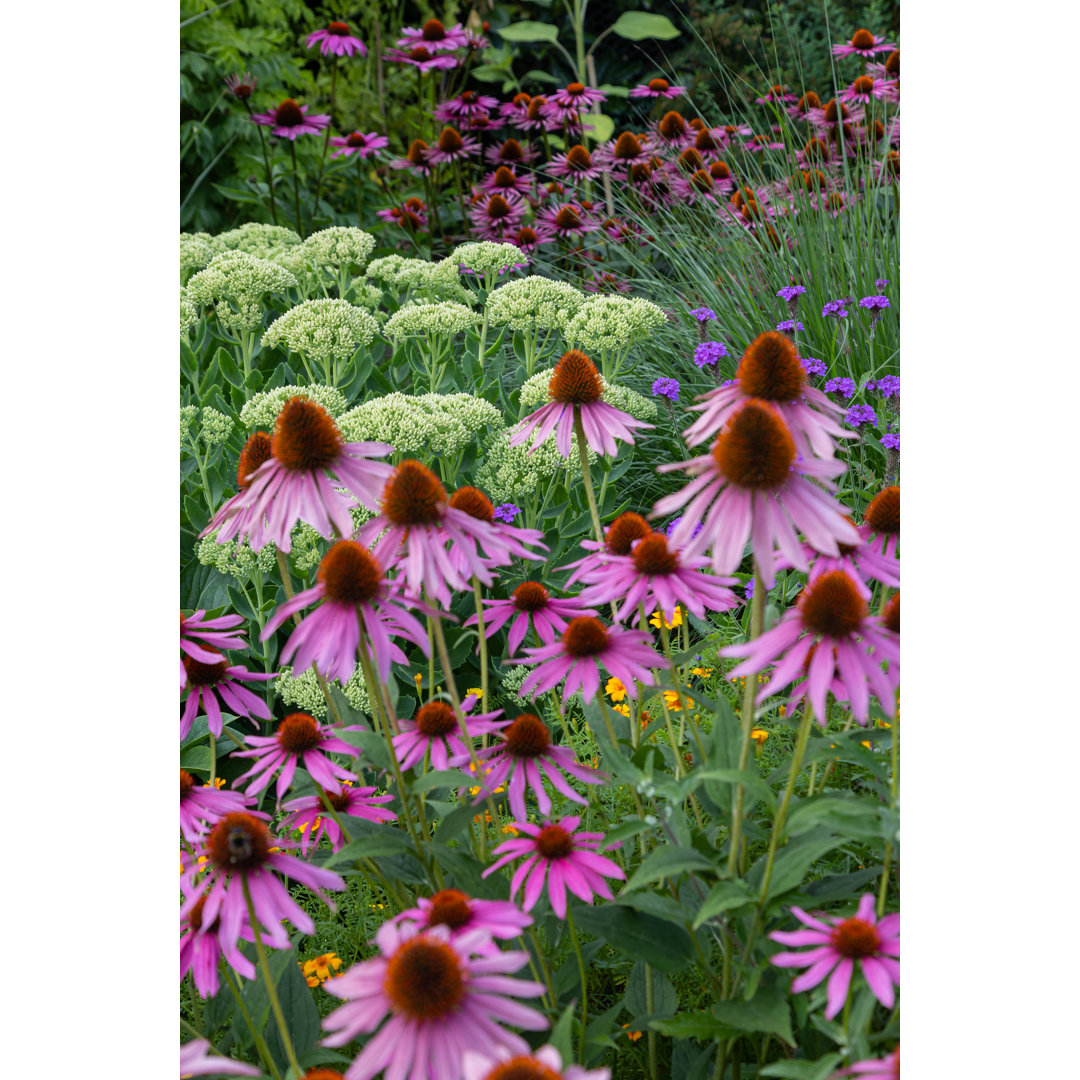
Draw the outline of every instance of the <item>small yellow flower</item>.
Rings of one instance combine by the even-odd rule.
[[[422,696],[421,690],[422,688],[423,675],[419,672],[414,675],[414,679],[418,695]]]
[[[869,741],[861,741],[861,745],[869,750],[873,749],[872,743]]]
[[[683,706],[678,692],[674,691],[663,691],[663,695],[665,703],[670,711],[682,711]],[[687,696],[684,699],[688,708],[693,708],[695,702]]]
[[[307,985],[312,988],[320,985],[320,981],[317,977],[313,976],[307,976],[306,979]]]
[[[663,615],[664,626],[669,629],[681,626],[683,621],[683,617],[681,607],[677,605],[669,621],[666,614],[659,610],[655,612],[649,620],[649,624],[657,628],[661,627],[661,616]]]
[[[491,823],[492,819],[489,811],[485,810],[483,816],[483,820],[487,823]],[[481,819],[481,815],[477,814],[473,818],[474,823],[480,823]]]
[[[628,718],[630,715],[630,708],[628,704],[616,704],[612,706],[613,710]]]
[[[714,669],[701,667],[696,667],[691,669],[691,673],[705,678],[711,677]]]
[[[626,689],[621,680],[613,676],[607,680],[605,687],[605,693],[612,701],[621,702],[627,695]]]
[[[876,726],[888,729],[891,729],[892,724],[880,719],[876,721]]]
[[[213,787],[216,789],[220,789],[224,787],[226,783],[225,779],[221,777],[216,777],[212,785],[209,781],[201,785],[204,787]]]
[[[764,729],[755,727],[751,733],[751,738],[757,743],[759,747],[769,738],[770,733]]]
[[[630,1023],[622,1024],[622,1028],[627,1031],[627,1036],[631,1042],[635,1042],[642,1037],[642,1031],[631,1031],[626,1029],[630,1029]]]
[[[786,714],[786,706],[782,704],[779,708],[779,716],[784,717]]]
[[[311,976],[316,977],[316,982],[320,982],[329,978],[332,970],[336,971],[342,967],[342,960],[333,952],[329,952],[302,963],[302,971],[304,975],[309,977],[309,986]]]
[[[509,834],[515,836],[519,834],[519,830],[511,825],[502,825],[502,832],[505,834]]]
[[[472,796],[476,796],[479,795],[482,789],[478,786],[473,787],[469,787],[469,791]]]
[[[467,695],[474,695],[478,698],[482,696],[483,692],[482,688],[478,687],[473,688],[467,688]]]

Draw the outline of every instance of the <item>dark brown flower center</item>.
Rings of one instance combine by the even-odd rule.
[[[649,89],[655,93],[661,93],[668,90],[670,87],[668,81],[662,78],[656,78],[651,80],[648,84]]]
[[[886,165],[890,174],[899,177],[900,173],[900,156],[898,152],[890,151],[886,157]]]
[[[824,110],[824,118],[827,122],[834,123],[841,119],[846,119],[850,116],[850,111],[847,106],[840,103],[834,98],[827,103]]]
[[[694,189],[702,193],[707,193],[713,190],[715,185],[709,173],[702,169],[698,169],[690,178],[689,182]]]
[[[438,150],[443,153],[455,153],[461,151],[464,145],[461,135],[452,127],[447,126],[442,130],[437,143]]]
[[[536,839],[537,848],[540,855],[547,859],[560,859],[569,856],[573,850],[573,840],[571,835],[559,825],[550,824],[543,827]]]
[[[526,581],[515,588],[512,597],[515,606],[519,611],[531,612],[541,610],[547,606],[549,601],[549,592],[541,583],[530,581]]]
[[[465,979],[458,955],[450,946],[439,941],[429,940],[422,935],[403,943],[390,959],[386,969],[384,989],[396,1010],[412,1020],[429,1022],[443,1019],[456,1012],[464,1000],[466,993]]]
[[[368,141],[366,136],[358,132],[354,132],[347,137],[346,142],[346,146],[353,148],[361,148],[366,146]]]
[[[613,152],[614,159],[623,160],[633,160],[642,155],[642,147],[640,142],[634,134],[629,132],[623,132],[617,140]]]
[[[832,947],[843,956],[850,959],[860,959],[872,956],[881,948],[881,937],[875,926],[859,918],[849,918],[834,926],[831,931]]]
[[[550,745],[550,736],[547,726],[536,714],[520,714],[503,733],[506,748],[509,753],[517,757],[532,758],[542,755]]]
[[[796,106],[801,112],[805,112],[813,108],[820,108],[821,104],[819,96],[814,91],[810,91],[801,96]]]
[[[866,602],[856,584],[844,570],[834,570],[823,574],[808,585],[799,598],[798,604],[803,624],[813,633],[836,638],[842,638],[857,632],[868,615]]]
[[[502,145],[499,152],[499,160],[505,161],[517,162],[523,160],[524,154],[521,143],[514,139],[507,139]]]
[[[703,151],[707,152],[719,149],[719,144],[708,129],[704,129],[697,134],[695,141],[695,147],[697,151]]]
[[[899,50],[894,50],[889,55],[885,63],[885,69],[888,74],[898,76],[900,72],[900,55]]]
[[[515,95],[512,99],[512,103],[519,108],[528,106],[532,99],[529,94],[522,92]]]
[[[829,156],[829,152],[827,146],[821,139],[815,138],[811,138],[807,143],[804,149],[804,155],[807,160],[824,162],[828,160]]]
[[[272,439],[272,455],[287,469],[297,472],[312,472],[326,468],[338,458],[344,443],[337,425],[322,406],[308,398],[298,396],[288,399],[277,418]]]
[[[865,520],[874,533],[898,534],[900,530],[900,490],[898,486],[892,486],[882,490],[872,501],[867,508],[865,515]]]
[[[483,1080],[562,1080],[561,1075],[534,1058],[520,1056],[511,1058],[499,1064],[485,1076]]]
[[[224,658],[219,662],[210,664],[199,661],[188,655],[183,655],[182,660],[186,672],[188,684],[193,687],[198,686],[213,686],[226,677],[228,662]],[[204,644],[200,644],[200,648],[206,651],[221,656],[220,650]]]
[[[586,148],[581,145],[574,145],[567,154],[566,159],[567,166],[572,170],[583,171],[592,168],[592,161],[591,156]]]
[[[447,495],[444,487],[432,471],[418,461],[409,459],[402,462],[387,483],[382,496],[382,512],[394,525],[411,526],[434,524],[441,520],[441,509],[447,502]]]
[[[883,613],[883,623],[887,629],[899,634],[900,632],[900,594],[899,589],[889,600]]]
[[[214,865],[220,869],[231,871],[255,870],[269,858],[270,836],[266,826],[257,818],[245,812],[234,812],[224,816],[214,827],[206,843],[206,851]]]
[[[459,890],[450,888],[438,892],[431,897],[426,926],[446,925],[454,931],[468,924],[472,917],[472,912],[467,895]]]
[[[730,178],[730,167],[723,161],[716,161],[710,167],[709,172],[711,177],[715,180],[724,180]]]
[[[652,531],[649,525],[643,517],[633,512],[625,512],[616,519],[609,528],[605,537],[605,546],[608,552],[615,555],[629,555],[634,542],[648,537]]]
[[[490,523],[494,521],[494,507],[490,499],[481,491],[474,487],[466,486],[457,490],[451,498],[449,503],[450,507],[461,511],[476,519]]]
[[[449,704],[441,700],[436,700],[428,703],[419,710],[416,716],[416,724],[418,729],[425,737],[430,738],[445,736],[457,728],[458,724],[452,708]]]
[[[422,46],[415,46],[409,52],[409,59],[422,63],[432,59],[432,54],[428,49]]]
[[[686,121],[677,110],[671,110],[663,116],[658,125],[658,132],[665,140],[673,140],[684,135],[686,130]]]
[[[425,164],[425,159],[428,148],[428,144],[422,140],[416,138],[410,145],[407,155],[407,159],[415,166],[420,166]]]
[[[333,544],[321,561],[317,580],[323,583],[327,599],[331,601],[350,605],[367,603],[378,593],[383,577],[382,567],[370,551],[362,545],[352,540],[342,540]]]
[[[805,384],[805,373],[798,357],[796,348],[790,338],[778,331],[768,331],[758,336],[748,347],[741,361],[737,372],[740,388],[747,396],[760,398],[768,401],[789,402],[798,398]]]
[[[590,358],[580,350],[572,349],[563,354],[556,366],[549,384],[549,396],[554,401],[581,405],[599,401],[603,393],[603,385],[599,373]]]
[[[495,194],[489,200],[486,209],[487,217],[497,220],[509,216],[512,212],[509,204],[503,196]]]
[[[494,179],[494,186],[513,189],[517,187],[517,177],[508,166],[499,166],[496,171]]]
[[[349,28],[347,24],[343,22],[336,21],[329,24],[328,29],[331,34],[338,35],[349,35]]]
[[[304,117],[301,109],[294,99],[286,99],[276,108],[274,118],[275,126],[286,127],[296,126],[303,123]]]
[[[542,119],[542,109],[547,103],[547,99],[542,96],[536,96],[531,99],[527,108],[527,116],[529,120],[538,121]]]
[[[322,741],[318,723],[313,717],[305,713],[296,713],[286,716],[280,723],[276,733],[276,737],[282,749],[291,754],[299,754],[317,747]]]
[[[678,167],[683,171],[689,173],[695,172],[703,168],[704,164],[703,160],[697,149],[690,147],[683,151],[679,156],[677,160]]]
[[[399,219],[399,224],[411,232],[415,232],[421,227],[422,223],[420,217],[415,213],[406,211],[402,213]]]
[[[571,230],[579,228],[581,224],[580,216],[574,208],[568,206],[560,209],[555,219],[555,223],[558,228],[564,230]]]
[[[856,29],[849,43],[856,48],[861,49],[868,49],[873,47],[875,43],[875,37],[871,32],[864,28]]]
[[[189,914],[187,919],[188,925],[192,931],[198,931],[203,928],[203,912],[208,896],[202,896],[196,903]],[[213,933],[217,930],[220,920],[220,914],[214,918],[212,923],[206,926],[206,933]]]
[[[747,220],[760,220],[763,216],[763,212],[759,204],[755,201],[747,201],[742,206],[740,210],[741,216]]]
[[[268,433],[261,431],[256,431],[247,440],[239,458],[237,473],[237,486],[241,491],[249,486],[251,475],[272,456],[272,440]]]
[[[639,542],[633,549],[632,556],[635,568],[639,573],[649,575],[666,575],[674,573],[679,567],[678,553],[669,549],[666,536],[662,533],[654,532]]]
[[[868,94],[872,92],[874,88],[874,81],[872,77],[866,76],[861,76],[855,79],[852,88],[855,93],[862,94]]]
[[[757,399],[749,399],[728,423],[715,442],[712,454],[720,469],[730,482],[740,487],[756,490],[778,489],[787,479],[796,454],[793,440],[781,416],[772,405]]]
[[[565,652],[572,657],[586,657],[599,655],[607,649],[609,641],[608,631],[598,619],[588,616],[572,618],[563,634],[562,640]]]
[[[446,36],[444,25],[437,19],[432,18],[426,22],[422,29],[422,36],[423,40],[431,42],[436,42],[444,40]]]
[[[344,1075],[332,1069],[317,1067],[309,1070],[304,1074],[303,1080],[344,1080]]]
[[[194,786],[195,782],[194,778],[186,770],[180,769],[180,795],[182,799],[188,795]]]
[[[519,246],[523,244],[535,244],[538,238],[536,232],[530,227],[526,226],[519,230],[516,239]]]
[[[585,93],[585,86],[578,82],[571,82],[564,91],[572,96],[579,96]]]
[[[326,798],[335,811],[340,814],[345,812],[349,809],[350,803],[349,788],[343,787],[341,791],[335,792],[328,789],[325,790]]]

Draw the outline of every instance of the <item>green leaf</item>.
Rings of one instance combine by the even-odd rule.
[[[591,114],[583,118],[585,123],[591,125],[593,131],[589,132],[589,138],[599,143],[603,143],[609,140],[614,132],[614,121],[609,116],[602,114]]]
[[[800,884],[814,863],[824,855],[845,843],[845,839],[837,836],[827,829],[816,829],[793,840],[776,856],[770,881],[768,899],[773,899]],[[751,868],[746,878],[751,887],[759,889],[763,878],[766,859],[764,854]]]
[[[661,972],[651,971],[653,986],[653,1007],[649,1010],[646,980],[647,976],[646,964],[642,961],[637,961],[634,965],[627,983],[624,1005],[634,1018],[645,1017],[673,1016],[678,1010],[678,997],[669,977]]]
[[[237,389],[244,386],[244,377],[228,350],[220,346],[216,354],[216,358],[220,372],[229,384]]]
[[[512,24],[497,31],[504,40],[517,43],[544,42],[556,43],[558,39],[558,32],[556,27],[550,24],[526,20]]]
[[[575,912],[575,921],[581,929],[606,941],[617,950],[634,959],[640,959],[664,971],[673,972],[681,970],[693,958],[692,940],[686,930],[671,923],[617,904],[606,904],[601,907],[586,907]]]
[[[629,892],[648,884],[669,877],[674,878],[688,870],[711,870],[714,866],[703,854],[692,848],[665,846],[656,849],[649,854],[629,879],[624,891]]]
[[[881,807],[877,801],[868,798],[833,796],[819,796],[803,800],[792,807],[789,813],[785,833],[792,838],[819,826],[826,826],[840,835],[863,838],[883,838],[884,824],[880,813]]]
[[[636,41],[652,38],[660,40],[672,40],[682,33],[667,17],[640,11],[623,12],[612,28],[613,32],[626,39]]]
[[[831,1075],[843,1058],[837,1053],[829,1053],[813,1062],[802,1060],[781,1061],[765,1066],[759,1074],[764,1077],[779,1078],[783,1080],[822,1080]]]
[[[572,1001],[565,1008],[553,1028],[547,1041],[558,1050],[564,1062],[575,1061],[574,1050],[572,1043],[572,1032],[576,1009],[576,1002]]]
[[[682,1013],[668,1020],[652,1020],[649,1027],[665,1035],[675,1038],[691,1038],[703,1040],[710,1040],[723,1032],[721,1026],[708,1012],[699,1013]]]
[[[407,836],[396,829],[384,826],[374,834],[368,833],[352,840],[339,851],[329,857],[324,865],[329,868],[342,862],[357,860],[363,858],[380,858],[412,851],[412,846]],[[354,819],[350,817],[343,822],[351,837],[361,831],[361,819]]]
[[[466,786],[465,776],[459,770],[440,770],[430,772],[423,776],[416,779],[409,786],[409,790],[415,794],[422,793],[439,788],[445,788],[454,789]]]
[[[295,953],[289,950],[290,961],[275,985],[287,1028],[297,1054],[303,1054],[313,1048],[320,1034],[320,1016],[311,991],[296,961]],[[285,1068],[287,1063],[277,1024],[271,1022],[265,1030],[267,1046],[272,1056]]]
[[[559,79],[549,72],[533,69],[526,73],[522,80],[523,84],[532,81],[539,81],[549,83],[553,85],[559,85]]]
[[[728,1000],[716,1002],[712,1007],[712,1013],[720,1022],[739,1031],[771,1034],[780,1038],[789,1045],[795,1045],[790,1020],[790,1011],[785,993],[778,987],[760,989],[751,1002]]]
[[[741,881],[722,881],[713,886],[693,922],[693,926],[695,930],[709,919],[726,911],[735,910],[753,902],[755,898]]]

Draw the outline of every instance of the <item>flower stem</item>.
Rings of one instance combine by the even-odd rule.
[[[290,140],[290,147],[293,169],[294,200],[295,214],[298,233],[303,240],[304,236],[300,208],[299,191],[298,168],[296,155],[295,140]]]
[[[262,125],[257,125],[262,149],[262,153],[268,181],[270,200],[271,217],[274,225],[278,224],[273,176],[267,149],[266,138]],[[248,113],[249,117],[253,115],[248,101],[244,100],[244,106]]]
[[[747,768],[754,717],[754,704],[756,680],[748,678],[742,709],[742,739],[738,768],[740,772]],[[735,872],[739,857],[745,790],[740,782],[736,787],[735,800],[732,818],[728,871],[732,876]],[[766,592],[760,567],[754,560],[754,593],[751,603],[751,620],[749,640],[752,641],[761,635],[764,619]]]
[[[327,125],[319,168],[315,203],[317,214],[319,201],[321,194],[323,176],[333,118],[336,93],[336,83],[338,58],[335,53],[332,64],[332,80],[329,111],[330,111],[330,120]]]
[[[647,1034],[648,1046],[649,1072],[650,1080],[654,1080],[659,1077],[657,1057],[656,1031],[650,1029]],[[652,967],[646,963],[645,968],[645,983],[646,1009],[649,1014],[655,1013],[655,991]]]
[[[257,916],[246,875],[241,873],[241,882],[248,913],[249,920],[253,933],[257,958],[285,1052],[294,1076],[299,1077],[303,1075],[301,1067],[298,1063],[276,988],[272,979]]]
[[[604,537],[590,474],[586,441],[581,417],[580,406],[575,404],[573,408],[574,428],[577,439],[582,471],[583,481],[595,535],[598,542],[603,545]]]
[[[216,766],[217,762],[216,743],[216,736],[210,731],[209,736],[210,762],[210,773],[209,778],[210,786],[213,787],[216,777]]]
[[[489,693],[489,673],[488,654],[482,600],[481,583],[475,575],[473,581],[475,606],[478,623],[480,663],[481,670],[482,705],[481,710],[484,714],[488,711]],[[486,747],[487,739],[486,734],[482,740],[482,745]]]
[[[581,1004],[581,1023],[579,1045],[579,1060],[585,1061],[584,1052],[588,1005],[587,980],[584,963],[570,905],[567,905],[567,920],[572,943],[577,959],[581,984],[582,999]]]
[[[899,742],[899,713],[892,720],[891,732],[892,736],[891,759],[890,795],[890,807],[895,809],[898,793]],[[886,845],[882,873],[877,902],[877,913],[879,919],[883,916],[887,897],[890,867],[893,850],[892,841],[888,841]]]
[[[362,155],[357,155],[357,202],[358,228],[363,228],[362,206],[363,196],[363,159]]]
[[[557,999],[550,970],[547,964],[534,926],[529,926],[528,932],[534,947],[541,971],[548,990],[549,999],[551,1003],[551,1009],[554,1013],[557,1008]]]
[[[233,981],[226,963],[222,960],[218,962],[224,979],[229,988],[253,1038],[258,1053],[266,1069],[275,1080],[281,1080],[281,1076],[271,1056],[261,1031],[257,1030],[245,1005],[239,990]]]

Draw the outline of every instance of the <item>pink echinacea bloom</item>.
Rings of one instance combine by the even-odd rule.
[[[180,1046],[180,1078],[219,1074],[260,1077],[262,1073],[259,1068],[231,1059],[209,1054],[210,1046],[209,1041],[199,1038],[190,1041]]]
[[[349,27],[345,22],[330,22],[327,28],[315,31],[307,37],[306,47],[310,49],[321,42],[320,50],[322,55],[351,56],[358,53],[362,58],[367,56],[367,46],[358,38],[351,35]]]
[[[316,134],[324,130],[330,123],[330,117],[326,115],[306,115],[310,106],[297,104],[295,100],[288,98],[282,101],[273,112],[252,115],[252,119],[258,124],[272,127],[271,134],[277,137],[287,138],[291,141],[304,134]]]
[[[503,1046],[480,1051],[475,1049],[466,1050],[463,1061],[463,1080],[610,1080],[611,1073],[609,1068],[586,1069],[576,1064],[563,1065],[561,1055],[550,1043],[527,1055],[515,1055]]]
[[[281,808],[290,812],[281,822],[282,831],[298,829],[302,832],[301,853],[306,856],[309,847],[317,847],[324,832],[330,841],[333,852],[339,851],[344,844],[344,837],[338,823],[327,811],[320,796],[315,795],[286,800]],[[345,783],[341,787],[325,788],[325,795],[339,817],[347,816],[358,817],[376,823],[396,820],[397,814],[381,805],[393,801],[391,794],[375,795],[375,787],[358,787]]]

